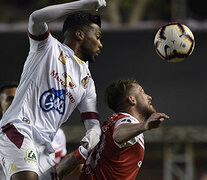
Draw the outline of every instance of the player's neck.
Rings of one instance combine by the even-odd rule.
[[[76,56],[80,59],[83,60],[81,50],[80,52],[80,47],[79,43],[72,41],[67,41],[67,38],[63,43],[65,44],[73,50],[75,55]]]
[[[144,122],[145,118],[141,115],[143,114],[141,114],[136,110],[133,108],[131,108],[126,111],[125,112],[131,115],[136,118],[139,122]]]

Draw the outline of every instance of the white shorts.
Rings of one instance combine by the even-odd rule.
[[[1,128],[0,135],[0,161],[7,179],[9,180],[12,175],[18,172],[23,171],[32,171],[38,174],[40,180],[53,180],[57,179],[56,176],[55,157],[55,153],[48,154],[45,148],[46,148],[44,144],[40,144],[34,141],[32,137],[27,134],[24,130],[19,124],[9,124]]]

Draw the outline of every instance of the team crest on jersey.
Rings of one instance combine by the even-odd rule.
[[[90,77],[90,75],[88,73],[87,76],[82,79],[81,82],[82,85],[85,90],[87,88]]]
[[[63,51],[61,51],[61,52],[58,59],[60,61],[64,64],[66,63],[67,57],[65,56]]]
[[[37,158],[36,151],[34,149],[30,148],[29,147],[26,151],[26,157],[24,158],[25,162],[31,162],[37,164]]]
[[[64,115],[65,109],[65,94],[66,96],[65,90],[56,90],[53,88],[49,90],[44,92],[41,96],[40,99],[40,107],[41,107],[43,111],[48,112],[52,110],[54,110],[58,112],[58,113],[62,115],[63,113]]]
[[[65,79],[65,82],[66,86],[70,87],[72,89],[76,87],[76,85],[74,84],[72,79],[71,76],[70,76],[65,72],[62,74]]]

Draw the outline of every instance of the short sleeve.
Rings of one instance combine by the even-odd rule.
[[[35,52],[47,49],[48,48],[51,46],[52,46],[53,41],[55,41],[55,40],[50,33],[48,29],[48,31],[46,33],[40,36],[35,36],[31,34],[28,31],[28,35],[30,44],[30,52]]]
[[[137,136],[124,143],[120,144],[114,141],[114,142],[119,148],[123,148],[131,146],[135,144],[138,140]],[[136,123],[137,125],[137,121],[134,120],[128,117],[127,118],[123,118],[119,120],[115,123],[114,129],[118,127],[119,125],[129,123]]]

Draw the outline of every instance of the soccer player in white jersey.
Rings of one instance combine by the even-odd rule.
[[[139,85],[135,79],[123,79],[112,83],[106,90],[105,95],[107,104],[115,113],[104,122],[102,126],[102,132],[101,139],[97,146],[91,152],[85,162],[79,179],[84,180],[106,180],[110,179],[115,180],[117,179],[122,180],[133,180],[135,179],[143,161],[144,155],[144,139],[143,132],[154,128],[158,128],[164,119],[170,118],[166,114],[157,112],[151,104],[152,98],[144,92],[143,88]],[[67,155],[59,165],[57,169],[58,175],[61,178],[65,176],[69,172],[67,172],[73,165],[80,162],[72,152],[71,154]]]
[[[100,41],[101,33],[101,23],[100,16],[78,11],[93,10],[106,5],[105,0],[81,0],[73,2],[50,6],[33,12],[29,18],[28,29],[28,33],[30,44],[30,48],[28,56],[24,66],[19,85],[17,89],[15,97],[10,107],[4,114],[0,123],[0,160],[7,178],[13,180],[49,180],[57,179],[55,163],[54,150],[51,143],[57,131],[60,127],[62,123],[66,121],[76,107],[78,108],[81,114],[81,118],[86,128],[86,134],[81,141],[84,148],[89,151],[99,142],[101,133],[96,106],[96,94],[93,80],[89,71],[87,61],[93,62],[100,52],[102,45]],[[63,34],[64,40],[62,44],[50,34],[47,23],[65,15],[69,15],[65,21],[63,27]]]

